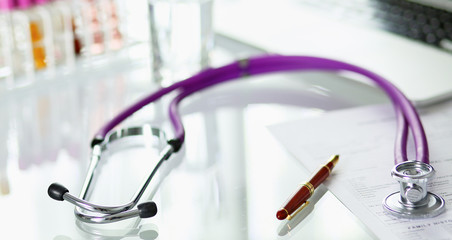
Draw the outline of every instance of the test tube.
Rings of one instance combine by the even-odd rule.
[[[33,2],[30,0],[17,0],[18,8],[25,14],[28,21],[29,40],[31,40],[32,50],[32,54],[34,62],[34,70],[41,70],[47,68],[53,68],[55,63],[54,58],[54,50],[52,42],[52,30],[51,21],[50,17],[48,13],[44,8],[37,6],[33,6]],[[23,35],[27,34],[25,29],[15,30],[15,36]],[[19,39],[22,41],[27,39]]]
[[[17,87],[23,85],[28,84],[34,79],[35,67],[34,69],[33,48],[31,38],[30,26],[29,22],[29,18],[25,12],[19,9],[19,2],[13,1],[14,3],[7,15],[9,19],[10,31],[12,31],[12,35],[9,36],[12,41],[10,50],[12,54],[11,62],[12,66],[12,73],[14,78],[13,87]]]
[[[11,12],[15,6],[13,0],[0,0],[0,90],[4,90],[12,88],[13,84],[13,77],[12,56],[13,58],[12,49],[13,47],[12,30]]]
[[[53,39],[54,32],[53,30],[52,19],[49,11],[47,7],[46,7],[50,0],[31,0],[34,5],[26,11],[30,17],[30,27],[31,35],[33,46],[33,54],[35,62],[35,69],[40,70],[46,68],[54,71],[55,63],[55,49]]]
[[[121,32],[120,27],[119,20],[120,22],[116,1],[112,0],[99,0],[100,9],[102,10],[103,25],[103,29],[105,37],[106,46],[109,51],[113,51],[118,50],[122,47],[123,43],[123,36]]]
[[[99,7],[98,2],[94,0],[83,0],[84,4],[82,9],[84,14],[87,28],[86,29],[86,35],[87,41],[86,41],[89,45],[88,51],[89,55],[98,55],[104,53],[105,49],[104,43],[105,39],[104,32],[102,26],[103,23],[102,20]]]
[[[73,22],[74,34],[75,36],[74,40],[76,53],[77,55],[90,58],[90,57],[97,56],[105,52],[105,37],[103,29],[103,21],[101,13],[99,8],[98,1],[92,0],[81,0],[77,1],[73,1],[74,15]]]
[[[46,6],[49,12],[51,17],[53,30],[53,43],[55,50],[55,62],[58,67],[65,69],[72,69],[75,63],[74,38],[72,27],[72,15],[71,11],[70,6],[67,1],[57,0],[53,0]]]
[[[73,36],[74,52],[76,56],[86,55],[85,54],[86,51],[87,53],[87,39],[86,35],[87,21],[85,21],[83,11],[82,11],[84,4],[82,1],[71,1],[70,5],[72,10],[71,15],[71,24]]]

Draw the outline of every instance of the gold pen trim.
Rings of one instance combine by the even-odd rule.
[[[305,185],[308,189],[310,193],[310,196],[312,196],[314,192],[314,190],[315,190],[313,185],[309,182],[307,182],[303,184],[304,187]]]
[[[290,220],[294,217],[307,206],[310,202],[308,201],[306,201],[302,206],[295,211],[292,215],[287,215],[289,216],[285,219]]]

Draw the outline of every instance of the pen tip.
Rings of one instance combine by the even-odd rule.
[[[277,213],[276,215],[277,219],[282,220],[286,219],[288,215],[287,211],[284,209],[280,209]]]
[[[339,155],[336,155],[332,156],[332,157],[330,161],[333,165],[334,167],[336,165],[339,160]]]

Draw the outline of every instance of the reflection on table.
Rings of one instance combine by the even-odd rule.
[[[77,83],[50,85],[46,88],[35,89],[13,96],[5,97],[2,106],[0,141],[1,210],[5,227],[0,236],[7,238],[44,239],[154,239],[160,237],[164,239],[250,239],[320,238],[361,239],[370,237],[353,215],[332,196],[327,192],[323,196],[303,221],[281,222],[275,219],[276,210],[297,185],[308,176],[301,165],[276,142],[266,129],[268,125],[299,118],[320,115],[322,111],[382,102],[382,94],[369,86],[340,77],[334,79],[339,91],[330,91],[332,75],[315,73],[293,74],[279,74],[226,84],[193,96],[182,104],[181,111],[186,129],[186,145],[176,157],[167,162],[146,193],[158,204],[159,211],[156,217],[139,221],[135,219],[121,223],[104,225],[89,225],[75,221],[71,204],[56,202],[46,196],[47,187],[52,182],[62,182],[75,193],[81,188],[88,162],[90,139],[100,126],[127,105],[158,87],[150,82],[148,64],[130,70],[89,78]],[[104,183],[97,194],[107,201],[121,201],[129,199],[136,187],[129,182],[140,177],[129,174],[148,171],[138,163],[151,159],[127,156],[119,158],[123,161],[118,173],[109,173],[115,180],[115,185]],[[124,125],[148,123],[161,127],[171,137],[172,131],[167,120],[166,99],[157,104],[147,107],[126,121]],[[365,102],[349,95],[350,89],[369,96]],[[341,222],[341,228],[336,227],[334,231],[322,231],[336,224],[335,220]]]

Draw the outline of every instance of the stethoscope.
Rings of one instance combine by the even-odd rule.
[[[344,71],[356,73],[370,79],[388,95],[392,102],[395,110],[397,127],[394,156],[396,165],[391,172],[392,176],[400,183],[400,191],[391,194],[383,200],[383,208],[388,212],[398,217],[411,218],[421,218],[437,216],[445,210],[445,202],[443,198],[433,193],[427,191],[427,183],[434,173],[434,169],[429,163],[429,154],[426,136],[418,114],[413,105],[398,88],[380,76],[363,68],[343,62],[324,58],[304,56],[294,56],[266,55],[240,60],[221,67],[207,69],[187,79],[156,91],[127,108],[114,118],[108,122],[96,133],[91,145],[92,151],[90,165],[79,197],[70,194],[64,186],[54,183],[49,186],[48,193],[51,198],[61,201],[65,200],[75,205],[75,215],[80,221],[88,223],[110,223],[134,217],[146,218],[154,216],[158,211],[155,202],[146,202],[138,204],[150,182],[164,161],[168,160],[171,155],[179,151],[184,143],[185,133],[178,107],[182,100],[194,93],[217,84],[244,77],[276,72],[309,70],[332,71]],[[113,131],[120,123],[145,106],[178,89],[176,96],[169,103],[169,116],[174,132],[174,137],[166,142],[166,146],[160,154],[159,159],[151,173],[138,189],[129,203],[117,206],[104,206],[91,203],[87,201],[91,192],[90,187],[93,181],[95,172],[103,152],[107,150],[111,144],[117,144],[128,138],[137,136],[154,137],[161,139],[165,137],[162,131],[148,125],[137,127],[129,127]],[[407,142],[409,129],[414,139],[416,157],[416,161],[408,161],[407,154]]]

